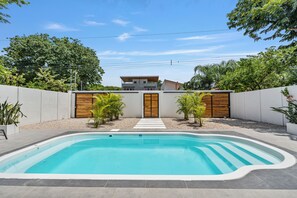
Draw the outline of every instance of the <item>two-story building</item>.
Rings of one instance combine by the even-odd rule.
[[[122,84],[122,89],[125,90],[157,90],[158,88],[158,86],[159,76],[121,76]]]

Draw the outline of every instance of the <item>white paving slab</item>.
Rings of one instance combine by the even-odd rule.
[[[163,122],[160,118],[144,118],[140,120],[139,121],[134,127],[134,129],[166,129],[166,127]]]

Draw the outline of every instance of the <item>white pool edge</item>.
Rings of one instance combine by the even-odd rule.
[[[196,181],[216,181],[231,180],[238,179],[243,177],[252,171],[256,170],[271,169],[283,169],[288,168],[296,164],[296,158],[291,154],[283,150],[265,143],[253,139],[230,135],[216,134],[199,134],[188,132],[82,132],[72,134],[64,135],[52,138],[35,144],[13,152],[7,154],[0,157],[0,161],[4,160],[14,155],[30,150],[48,143],[65,137],[69,137],[73,136],[91,134],[108,134],[112,135],[121,134],[129,134],[133,135],[138,134],[171,134],[182,135],[205,136],[230,137],[232,138],[246,140],[264,146],[273,150],[279,153],[284,157],[283,161],[277,164],[269,165],[256,165],[244,166],[240,168],[233,172],[219,175],[122,175],[114,174],[110,175],[106,174],[43,174],[15,173],[0,173],[0,179],[58,179],[65,180],[69,179],[80,180],[173,180]]]

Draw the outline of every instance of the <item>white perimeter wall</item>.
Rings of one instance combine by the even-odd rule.
[[[124,116],[122,117],[143,117],[143,94],[146,93],[158,93],[159,95],[159,116],[162,117],[183,117],[183,114],[180,114],[180,115],[176,113],[177,109],[177,105],[176,100],[177,102],[177,97],[185,93],[165,93],[161,91],[140,91],[137,93],[120,93],[123,97],[123,102],[124,102],[126,106],[124,109]]]
[[[70,94],[66,93],[49,91],[34,89],[2,85],[0,85],[0,102],[4,102],[7,98],[10,103],[15,103],[18,101],[22,105],[21,110],[27,117],[22,118],[20,121],[20,125],[33,124],[48,121],[66,119],[70,117]]]
[[[183,114],[180,114],[176,113],[178,107],[176,102],[179,96],[185,93],[179,93],[161,92],[160,95],[160,113],[161,117],[175,117],[182,118],[183,116]]]
[[[125,107],[123,111],[124,115],[123,117],[142,117],[142,93],[138,92],[140,93],[122,93],[120,94],[124,97],[123,98],[122,102],[123,101],[125,105]]]
[[[287,106],[286,98],[282,96],[281,91],[286,87],[282,87],[278,88],[266,89],[261,90],[246,92],[235,93],[231,93],[230,97],[231,109],[231,118],[237,118],[256,121],[270,123],[280,125],[284,125],[288,122],[283,115],[277,112],[272,111],[271,107],[276,107]],[[289,86],[287,87],[291,95],[297,98],[297,85],[293,86]]]

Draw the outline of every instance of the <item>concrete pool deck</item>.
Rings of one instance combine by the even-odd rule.
[[[295,197],[297,190],[297,165],[287,169],[277,170],[257,170],[240,179],[229,181],[135,181],[101,180],[97,181],[85,180],[52,180],[28,179],[0,179],[0,197],[49,197],[49,195],[53,197],[63,197],[67,196],[80,197],[90,196],[99,197],[198,197],[236,197]],[[237,127],[233,129],[217,129],[189,130],[179,129],[175,131],[183,131],[199,133],[212,133],[236,135],[262,141],[287,151],[297,157],[297,141],[292,140],[289,135],[281,131],[280,132],[267,130],[258,131],[254,129],[242,128]],[[34,130],[26,129],[15,135],[9,137],[9,140],[0,139],[0,155],[11,151],[58,135],[70,133],[68,129],[42,129]],[[139,130],[127,129],[123,129],[119,131],[133,131],[137,132]],[[160,131],[174,131],[173,129],[157,130]]]

